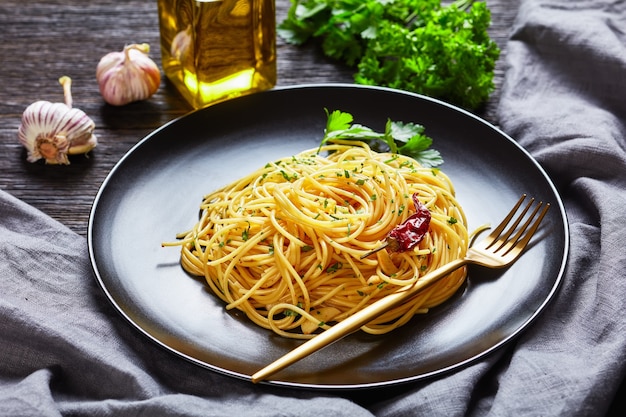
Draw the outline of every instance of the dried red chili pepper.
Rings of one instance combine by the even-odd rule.
[[[385,248],[389,248],[393,252],[403,252],[411,250],[420,243],[428,231],[431,218],[431,214],[427,207],[419,201],[417,192],[412,197],[416,212],[409,217],[401,224],[392,229],[388,235],[384,244],[377,248],[367,253],[361,257],[362,259],[369,256],[374,253]]]

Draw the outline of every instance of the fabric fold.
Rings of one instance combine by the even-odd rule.
[[[524,1],[508,45],[508,68],[498,112],[501,127],[532,153],[555,181],[564,201],[571,230],[571,250],[564,282],[557,296],[540,320],[521,337],[507,372],[501,375],[500,388],[490,411],[496,415],[512,411],[510,397],[532,398],[514,410],[521,415],[604,415],[626,373],[626,280],[626,266],[619,242],[626,241],[624,205],[626,201],[626,118],[626,36],[622,28],[626,27],[626,4],[614,1]],[[555,401],[555,393],[561,393],[560,399]]]

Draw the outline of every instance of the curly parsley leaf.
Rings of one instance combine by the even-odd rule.
[[[475,109],[487,100],[494,87],[493,81],[495,65],[500,53],[498,46],[490,39],[487,30],[491,22],[491,13],[484,2],[469,0],[458,0],[444,7],[439,0],[291,0],[292,4],[286,18],[278,27],[279,34],[288,42],[299,45],[311,39],[320,39],[324,54],[356,68],[355,82],[368,85],[379,85],[411,91],[443,99],[469,109]]]
[[[388,120],[384,132],[377,132],[368,127],[358,124],[354,124],[352,114],[338,110],[331,112],[325,109],[327,116],[327,123],[320,146],[335,140],[357,140],[367,142],[373,150],[405,155],[413,158],[424,167],[435,167],[443,163],[443,159],[438,151],[431,149],[432,139],[424,134],[425,129],[422,125]]]

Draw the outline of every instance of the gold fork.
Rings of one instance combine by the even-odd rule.
[[[476,264],[490,268],[503,268],[513,263],[521,254],[528,244],[551,205],[540,202],[536,204],[530,215],[526,216],[536,200],[532,197],[527,204],[519,211],[526,197],[525,193],[500,224],[485,238],[468,249],[466,256],[451,262],[425,275],[408,288],[401,289],[375,302],[304,343],[254,374],[251,378],[254,383],[267,379],[271,375],[334,342],[354,332],[378,316],[414,296],[420,291],[457,269],[468,264]]]

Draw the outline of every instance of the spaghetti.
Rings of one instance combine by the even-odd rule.
[[[256,324],[289,338],[311,338],[319,328],[325,329],[333,322],[339,322],[365,306],[404,286],[410,286],[424,274],[466,254],[468,235],[465,215],[456,200],[452,181],[438,169],[424,168],[411,158],[397,154],[373,152],[364,142],[330,144],[270,163],[239,180],[206,196],[201,205],[201,217],[192,230],[178,236],[179,241],[163,245],[181,245],[181,264],[189,274],[204,277],[212,291],[227,304],[226,309],[240,309]],[[466,270],[461,268],[423,291],[407,302],[387,312],[361,329],[366,332],[376,334],[386,333],[404,324],[412,317],[442,303],[454,294],[466,277]],[[360,258],[381,245],[391,231],[414,213],[413,194],[432,213],[428,231],[420,243],[407,252],[378,251],[370,257]]]

